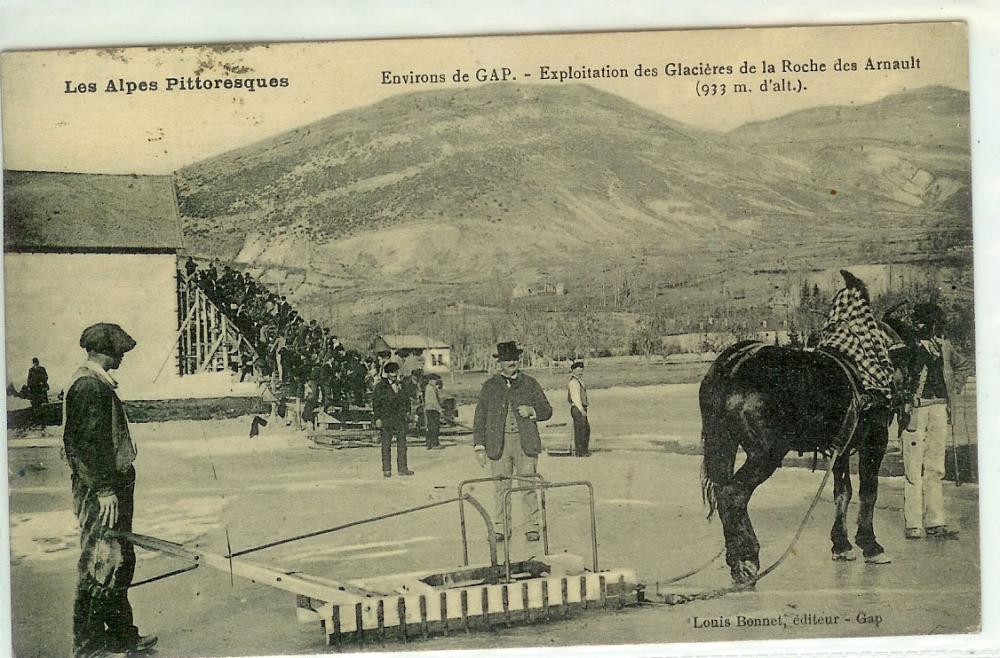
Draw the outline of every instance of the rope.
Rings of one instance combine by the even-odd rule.
[[[341,530],[406,514],[436,507],[461,500],[465,497],[455,497],[418,506],[399,511],[362,519],[332,527],[274,541],[261,545],[233,552],[229,541],[228,528],[226,532],[227,546],[229,552],[225,556],[230,562],[230,575],[232,580],[232,559],[238,557],[263,550],[301,540],[335,532]],[[131,584],[130,587],[136,587],[155,582],[196,569],[198,564],[190,566],[162,574]]]
[[[800,523],[791,541],[782,554],[770,565],[753,578],[754,579],[746,583],[708,590],[691,594],[670,594],[666,595],[667,600],[663,602],[650,602],[662,605],[674,605],[696,600],[712,600],[728,594],[743,591],[754,588],[758,582],[778,568],[791,553],[798,542],[826,486],[836,462],[843,450],[834,450],[828,467],[810,505]],[[656,583],[658,591],[660,584],[668,584],[682,580],[704,569],[717,559],[722,551],[711,560],[694,571],[666,581]]]
[[[700,566],[694,569],[677,576],[672,577],[664,581],[658,581],[655,583],[658,592],[660,586],[679,582],[699,573],[712,564],[725,553],[725,547],[723,546],[714,556]]]
[[[161,580],[193,570],[198,568],[199,564],[195,564],[189,566],[171,571],[130,584],[128,588],[134,588]]]
[[[333,527],[301,534],[296,536],[278,540],[227,554],[226,558],[233,558],[293,542],[326,534],[368,523],[374,522],[459,501],[464,497],[455,497],[381,515],[362,519],[346,523]]]

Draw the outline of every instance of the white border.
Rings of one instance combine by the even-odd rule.
[[[424,655],[473,656],[497,655],[566,656],[588,655],[643,656],[830,656],[861,655],[1000,656],[1000,533],[998,495],[1000,479],[1000,448],[990,439],[1000,435],[1000,415],[990,413],[999,393],[1000,342],[991,339],[1000,333],[1000,288],[994,284],[1000,271],[1000,229],[993,224],[1000,195],[1000,133],[996,115],[1000,108],[1000,2],[966,0],[946,4],[941,0],[747,0],[687,1],[561,0],[544,4],[539,0],[507,0],[503,2],[448,2],[444,0],[369,0],[365,2],[306,0],[215,2],[200,0],[116,2],[112,0],[0,0],[0,50],[74,47],[324,40],[391,37],[717,27],[770,26],[959,20],[969,24],[975,266],[980,471],[983,614],[983,635],[841,640],[789,640],[747,643],[680,644],[534,650],[420,652]],[[0,487],[0,617],[0,656],[10,655],[9,530],[6,520],[8,499],[5,480]],[[0,464],[6,466],[6,451],[1,451]]]

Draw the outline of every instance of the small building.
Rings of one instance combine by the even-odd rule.
[[[404,371],[417,367],[422,368],[425,373],[432,373],[449,372],[451,363],[451,346],[440,340],[419,335],[380,335],[375,339],[372,350],[376,352],[388,350],[398,359],[402,362]]]
[[[200,355],[187,348],[185,334],[221,316],[209,301],[182,298],[177,256],[184,243],[172,176],[122,175],[4,170],[4,254],[6,321],[6,378],[17,387],[35,356],[47,368],[53,400],[86,356],[78,344],[82,329],[97,322],[119,323],[138,343],[115,376],[122,382],[121,397],[128,399],[161,399],[222,396],[256,391],[254,384],[234,384],[218,354],[225,341],[217,338],[232,331],[201,331],[201,343],[212,343]],[[195,368],[181,367],[189,357],[199,357]],[[196,305],[198,313],[187,312]]]
[[[719,352],[741,340],[751,339],[760,341],[772,345],[786,345],[791,342],[790,333],[786,330],[761,330],[748,335],[722,331],[708,331],[661,335],[661,348],[668,353],[704,353]]]
[[[566,294],[566,288],[565,283],[559,282],[554,284],[549,282],[544,282],[540,283],[528,284],[522,283],[517,285],[513,288],[511,296],[513,300],[526,297],[551,295],[562,296]]]

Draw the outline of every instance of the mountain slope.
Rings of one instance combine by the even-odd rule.
[[[701,271],[742,276],[741,271],[769,268],[746,249],[768,244],[776,255],[793,245],[798,258],[855,258],[889,260],[913,251],[920,232],[969,232],[968,93],[937,87],[907,92],[864,106],[814,108],[719,134],[697,131],[586,84],[557,86],[498,84],[465,89],[401,94],[198,163],[177,173],[177,191],[188,243],[194,253],[239,260],[307,303],[330,312],[377,314],[405,305],[433,304],[442,298],[479,304],[502,298],[518,281],[569,280],[574,303],[590,303],[603,292],[608,273],[628,267],[636,284],[655,290],[665,282],[697,280]]]
[[[232,258],[248,246],[247,259],[276,263],[285,259],[263,243],[272,240],[319,245],[407,225],[426,223],[424,233],[482,237],[489,256],[505,236],[537,244],[545,257],[559,256],[543,245],[557,243],[565,249],[639,239],[661,239],[681,248],[706,241],[737,239],[757,217],[810,216],[825,200],[819,190],[786,189],[787,169],[693,132],[617,97],[578,84],[554,89],[531,86],[496,85],[467,90],[405,94],[363,109],[341,114],[255,145],[213,158],[178,172],[178,189],[182,213],[198,248],[225,246],[224,253]],[[252,246],[232,241],[252,227]],[[463,251],[477,246],[465,240]]]
[[[746,147],[766,157],[779,158],[803,167],[816,179],[835,189],[869,195],[887,210],[934,209],[966,216],[971,212],[969,108],[969,93],[946,87],[934,86],[892,95],[874,103],[858,106],[835,106],[812,108],[767,121],[747,124],[732,131],[726,136],[732,144]]]

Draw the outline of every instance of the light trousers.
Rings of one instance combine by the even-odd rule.
[[[901,437],[905,477],[903,510],[905,527],[909,529],[934,527],[945,525],[945,515],[942,486],[944,474],[945,451],[948,434],[947,406],[943,404],[934,404],[914,409],[916,428],[913,432],[905,431]]]
[[[516,433],[508,433],[505,437],[504,450],[499,460],[490,460],[491,476],[533,476],[537,473],[537,457],[525,456],[521,444],[520,435]],[[511,498],[521,498],[520,506],[525,524],[525,532],[539,531],[539,503],[536,490],[513,494]],[[496,532],[503,532],[503,521],[505,513],[503,506],[503,493],[510,489],[529,485],[537,479],[531,477],[531,482],[504,480],[496,482],[493,518]]]

